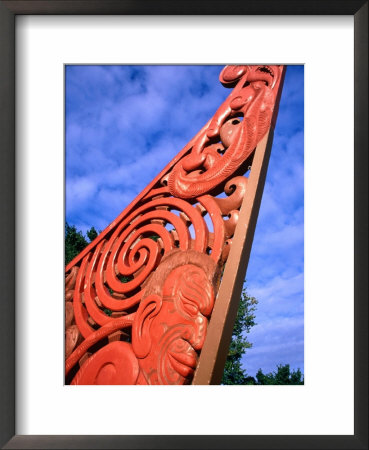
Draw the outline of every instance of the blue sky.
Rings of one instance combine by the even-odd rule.
[[[66,66],[66,221],[84,232],[92,226],[102,231],[192,138],[214,113],[231,91],[220,84],[218,77],[222,66]],[[288,66],[281,102],[267,178],[247,274],[247,292],[258,299],[256,325],[248,336],[253,345],[244,358],[244,367],[249,375],[254,375],[260,367],[264,373],[275,370],[277,364],[289,363],[293,369],[304,369],[304,117],[304,66]]]

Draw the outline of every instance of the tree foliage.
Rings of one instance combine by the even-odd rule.
[[[248,340],[247,335],[252,327],[256,325],[255,320],[255,312],[258,301],[254,297],[250,297],[247,292],[245,287],[242,292],[236,319],[232,335],[232,338],[223,374],[222,384],[226,385],[245,384],[248,377],[245,370],[241,368],[243,354],[244,355],[247,349],[251,348],[252,344]]]
[[[284,365],[281,364],[277,366],[277,371],[266,374],[264,374],[260,368],[256,375],[256,379],[254,384],[263,385],[300,385],[304,384],[304,378],[302,372],[298,369],[291,372],[289,363]]]
[[[89,238],[90,242],[92,242],[98,235],[98,233],[94,227],[90,227],[92,228],[86,232],[88,233],[86,233],[88,238]]]
[[[65,225],[65,263],[66,265],[80,253],[98,234],[94,227],[86,232],[89,242],[81,231],[77,231],[76,226],[72,225],[71,227],[67,222]]]
[[[242,358],[248,349],[252,348],[252,343],[250,343],[247,336],[252,327],[256,325],[255,320],[256,316],[255,313],[258,302],[255,298],[248,295],[245,287],[242,293],[240,302],[233,331],[232,338],[223,374],[222,384],[227,385],[299,385],[304,384],[304,378],[302,373],[299,369],[291,371],[289,364],[279,364],[276,371],[264,374],[260,368],[255,377],[247,375],[246,370],[242,368]]]

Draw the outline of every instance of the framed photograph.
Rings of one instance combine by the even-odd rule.
[[[152,5],[138,1],[134,5],[119,1],[0,1],[1,101],[1,179],[3,183],[1,225],[3,254],[1,276],[1,373],[0,444],[6,448],[316,448],[368,448],[367,429],[367,367],[368,227],[367,116],[368,4],[364,1],[322,2],[318,4],[264,1],[226,5],[190,2],[171,4],[159,1]],[[304,65],[305,93],[305,202],[305,386],[139,386],[65,386],[63,376],[63,284],[65,159],[65,68],[80,65],[214,65],[246,63]]]

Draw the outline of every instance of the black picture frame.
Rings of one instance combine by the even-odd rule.
[[[34,0],[0,1],[0,228],[1,232],[0,289],[0,443],[6,449],[44,448],[93,449],[97,448],[124,449],[244,449],[368,449],[368,203],[368,1],[362,0],[236,0],[229,2],[189,0],[185,1],[161,0]],[[21,14],[128,14],[166,15],[170,14],[239,15],[352,15],[354,19],[354,58],[355,70],[354,109],[355,121],[354,140],[355,191],[354,208],[354,318],[355,322],[354,377],[354,435],[330,436],[303,436],[299,435],[255,436],[251,435],[203,436],[129,436],[55,436],[15,435],[15,295],[16,289],[15,266],[15,193],[15,138],[15,16]]]

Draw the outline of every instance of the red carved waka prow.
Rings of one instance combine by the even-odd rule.
[[[239,66],[225,66],[220,75],[220,81],[224,86],[233,88],[232,92],[213,117],[191,141],[119,216],[84,250],[66,268],[65,293],[65,375],[67,384],[116,384],[120,385],[175,384],[191,384],[205,340],[223,269],[230,250],[242,202],[247,193],[248,179],[245,175],[251,165],[256,146],[274,125],[284,72],[283,66]]]

